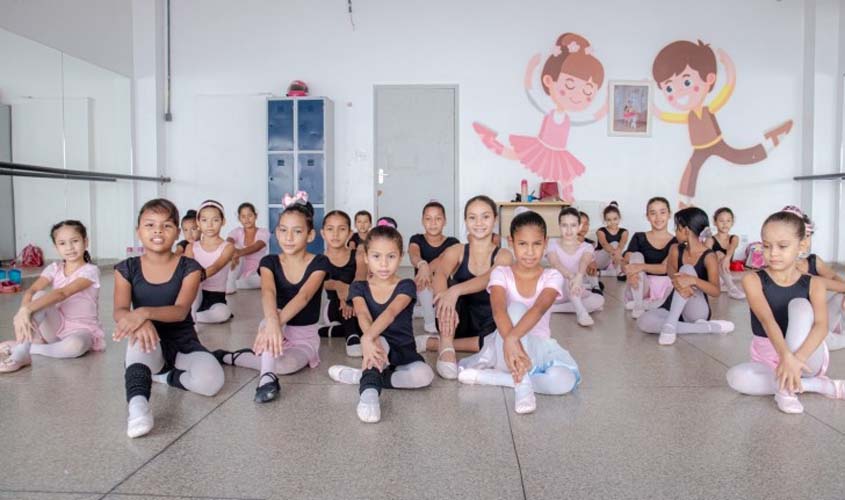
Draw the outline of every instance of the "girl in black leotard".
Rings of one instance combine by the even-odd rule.
[[[739,300],[745,300],[745,293],[734,282],[730,270],[730,266],[732,258],[739,244],[739,237],[736,235],[731,235],[730,231],[734,223],[734,215],[731,209],[727,207],[721,207],[714,212],[713,219],[717,229],[717,233],[709,237],[706,242],[706,245],[715,252],[719,262],[718,268],[720,279],[720,286],[722,291],[727,291],[730,297]]]
[[[677,241],[667,228],[671,212],[668,200],[662,197],[653,197],[647,203],[646,215],[651,226],[651,230],[647,232],[638,232],[633,235],[624,254],[625,265],[623,269],[627,279],[625,294],[626,309],[632,309],[632,318],[638,319],[646,309],[651,309],[662,303],[672,290],[671,280],[666,276],[666,261],[671,245]]]
[[[369,276],[366,280],[353,282],[349,289],[349,301],[353,306],[363,335],[361,342],[363,358],[360,368],[335,364],[328,369],[329,377],[340,383],[359,385],[358,418],[364,422],[375,423],[381,419],[380,394],[384,388],[403,389],[416,389],[430,385],[435,375],[417,351],[413,334],[413,306],[416,299],[416,286],[412,280],[400,278],[396,273],[402,258],[403,238],[393,226],[378,225],[369,232],[360,249],[365,252]]]
[[[699,208],[692,207],[679,210],[674,217],[676,228],[676,237],[679,242],[671,246],[667,262],[667,271],[673,285],[674,290],[659,308],[645,312],[638,320],[638,328],[647,333],[660,333],[659,344],[670,345],[674,343],[677,334],[700,333],[727,333],[734,330],[734,324],[727,321],[711,320],[708,296],[716,298],[720,295],[716,256],[700,239],[701,233],[707,228],[709,223],[707,214]]]
[[[623,252],[628,242],[629,234],[627,229],[620,227],[621,216],[617,202],[612,201],[603,211],[604,226],[599,228],[596,232],[598,247],[595,258],[597,266],[604,276],[618,276],[622,271],[624,264]]]
[[[433,282],[441,337],[417,336],[417,347],[420,352],[430,349],[438,351],[437,372],[442,378],[457,379],[458,369],[455,351],[476,352],[480,349],[484,338],[496,329],[489,297],[486,289],[491,269],[498,265],[511,265],[512,255],[508,250],[497,247],[492,240],[492,231],[496,221],[496,203],[484,195],[471,198],[465,205],[464,213],[468,236],[468,244],[450,246],[442,255],[436,267]]]
[[[114,283],[114,317],[116,324],[113,340],[128,339],[125,362],[126,395],[129,413],[127,435],[132,438],[143,436],[153,430],[154,420],[149,404],[152,381],[212,397],[220,390],[224,382],[223,370],[198,339],[191,313],[191,305],[197,295],[204,272],[202,265],[190,258],[174,254],[172,248],[178,234],[179,211],[169,200],[157,199],[148,202],[142,207],[138,219],[138,236],[145,249],[143,256],[126,259],[115,266]]]
[[[424,321],[424,328],[427,333],[437,333],[437,329],[433,304],[433,292],[432,285],[434,261],[448,248],[460,243],[456,238],[443,236],[443,232],[446,222],[445,207],[437,201],[431,201],[424,206],[422,214],[422,222],[425,232],[421,234],[415,234],[410,239],[408,247],[408,255],[411,263],[415,269],[415,282],[417,286],[417,296]]]
[[[372,215],[367,210],[360,210],[354,215],[354,220],[356,231],[348,240],[347,245],[354,251],[361,245],[372,225]]]
[[[806,229],[803,219],[794,213],[782,211],[768,217],[762,227],[762,238],[767,268],[743,277],[743,284],[751,312],[751,327],[753,335],[750,352],[752,360],[729,369],[727,376],[728,384],[736,391],[750,395],[773,395],[778,408],[785,413],[803,413],[803,406],[795,394],[802,392],[817,392],[834,399],[845,399],[845,380],[830,380],[825,374],[829,361],[829,355],[824,340],[828,332],[825,290],[823,280],[802,273],[797,264],[799,255],[806,247]]]
[[[221,363],[234,365],[258,370],[260,374],[254,400],[258,403],[265,403],[277,398],[281,390],[277,374],[292,374],[308,366],[314,368],[320,364],[318,326],[323,284],[328,275],[329,261],[324,254],[315,255],[307,252],[307,246],[316,236],[313,227],[313,207],[302,199],[290,201],[280,216],[274,233],[283,251],[279,254],[271,254],[262,258],[259,265],[263,317],[252,349],[242,349],[233,353],[221,350],[215,351],[215,355]]]
[[[360,341],[361,332],[352,307],[347,303],[349,286],[355,280],[357,268],[356,252],[351,250],[346,244],[350,231],[351,223],[350,217],[344,211],[334,210],[327,213],[324,217],[321,233],[326,245],[325,255],[328,259],[329,271],[324,286],[328,300],[326,307],[326,314],[329,324],[320,328],[318,332],[321,337],[346,337],[346,355],[352,357],[362,357]]]

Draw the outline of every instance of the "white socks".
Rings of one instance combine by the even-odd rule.
[[[357,415],[362,422],[369,423],[375,423],[380,421],[380,408],[379,395],[378,390],[371,388],[365,390],[361,393],[357,407]]]
[[[153,374],[151,378],[154,383],[156,383],[167,384],[168,383],[167,379],[170,372],[168,371],[160,374]]]
[[[334,365],[329,368],[328,373],[331,379],[340,383],[353,385],[359,383],[363,370],[341,365]]]
[[[151,431],[154,425],[154,420],[147,398],[141,395],[132,397],[128,404],[128,415],[127,436],[131,438],[135,438],[145,435]]]
[[[536,409],[536,399],[530,377],[526,376],[523,377],[521,382],[515,386],[515,412],[519,414],[525,414],[534,412]]]
[[[525,375],[520,383],[515,385],[512,375],[508,372],[492,369],[485,369],[467,368],[461,370],[458,376],[459,382],[466,384],[472,385],[476,384],[509,387],[513,387],[515,395],[515,412],[519,414],[531,413],[536,410],[536,400],[531,379],[528,375]]]

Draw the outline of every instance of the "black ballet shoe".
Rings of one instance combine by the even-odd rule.
[[[228,364],[234,366],[236,360],[241,354],[248,353],[254,354],[253,350],[249,348],[246,348],[235,351],[220,350],[216,350],[212,353],[221,365],[227,365],[224,361],[224,357],[227,355],[232,355],[232,361]]]
[[[259,380],[264,377],[270,377],[271,381],[265,383],[257,387],[254,401],[257,403],[266,403],[274,400],[279,396],[281,389],[276,373],[268,372],[260,375]]]
[[[617,276],[617,280],[621,282],[626,282],[627,280],[627,276],[624,274],[618,274]]]

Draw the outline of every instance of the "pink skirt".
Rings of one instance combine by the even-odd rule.
[[[318,333],[318,324],[300,326],[286,325],[283,328],[283,350],[295,347],[305,350],[308,354],[309,366],[313,368],[317,367],[320,363],[319,353],[320,339]],[[266,325],[266,320],[262,320],[258,328],[262,328]]]
[[[521,163],[527,168],[545,180],[559,181],[565,184],[569,184],[578,176],[582,175],[586,167],[568,151],[564,149],[557,149],[549,146],[536,137],[526,136],[510,135],[510,143]]]
[[[761,337],[754,335],[750,347],[750,355],[751,361],[763,364],[775,371],[779,361],[779,357],[773,345],[769,339],[765,337]],[[818,373],[809,376],[820,376],[825,374],[829,365],[829,351],[824,342],[822,344],[824,351],[824,360]]]
[[[97,351],[103,351],[106,349],[105,334],[99,321],[79,318],[67,318],[58,307],[58,315],[61,319],[61,323],[56,333],[57,337],[62,340],[73,333],[87,332],[93,337],[92,350]]]
[[[668,276],[650,275],[645,275],[648,283],[648,293],[644,300],[649,301],[664,301],[674,289],[671,280]],[[626,287],[625,294],[626,300],[633,300],[633,293],[631,287]]]

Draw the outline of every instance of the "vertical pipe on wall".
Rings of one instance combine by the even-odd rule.
[[[815,59],[816,7],[815,0],[807,0],[804,5],[803,84],[801,130],[802,128],[801,147],[801,175],[810,175],[814,174],[814,113],[815,73]],[[801,192],[800,197],[801,207],[812,216],[813,194],[813,181],[800,183]]]
[[[836,125],[837,129],[835,136],[838,140],[836,154],[838,161],[838,172],[845,172],[845,5],[839,4],[838,38],[838,66],[835,74],[840,78],[835,78],[836,84],[836,109],[839,115]],[[842,237],[842,208],[844,182],[840,179],[836,185],[834,192],[834,204],[835,210],[834,214],[833,255],[836,262],[845,263],[845,249],[841,243]]]
[[[164,120],[168,122],[172,121],[171,102],[171,0],[166,0],[166,54],[165,79],[166,83],[165,88],[165,109]]]

